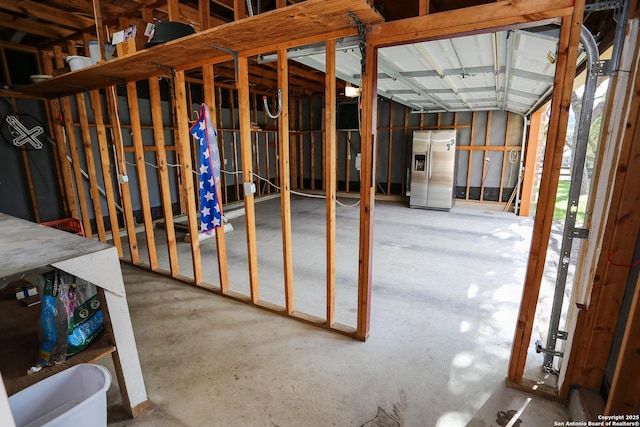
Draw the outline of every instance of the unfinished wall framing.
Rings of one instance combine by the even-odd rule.
[[[87,93],[68,88],[74,77],[60,76],[61,87],[42,85],[43,96],[50,98],[45,113],[58,144],[53,152],[64,212],[82,219],[88,234],[102,241],[112,241],[123,260],[285,316],[365,340],[370,331],[374,199],[376,194],[405,195],[409,185],[406,172],[413,130],[449,128],[459,131],[457,192],[459,199],[507,204],[513,192],[512,158],[520,157],[525,123],[518,115],[496,112],[410,114],[408,108],[392,102],[378,102],[376,94],[377,49],[392,44],[548,23],[560,17],[563,21],[538,213],[535,220],[532,247],[508,375],[511,385],[532,389],[522,377],[540,283],[552,214],[567,121],[567,110],[584,1],[523,0],[518,2],[497,2],[429,16],[427,2],[420,2],[420,16],[380,25],[373,16],[366,47],[367,61],[363,76],[362,111],[357,126],[341,126],[335,90],[335,67],[327,69],[324,96],[295,96],[287,92],[291,71],[285,56],[288,47],[323,41],[331,53],[336,38],[356,34],[355,29],[328,16],[325,29],[314,28],[310,34],[267,42],[247,34],[251,28],[240,21],[237,26],[248,47],[238,48],[236,83],[214,81],[214,70],[231,60],[231,55],[216,52],[193,59],[162,57],[169,65],[159,70],[148,65],[149,53],[133,53],[133,46],[120,46],[121,65],[143,64],[136,70],[121,71],[122,85],[99,74],[113,71],[111,63],[78,73],[87,77]],[[197,152],[187,130],[200,101],[207,102],[218,130],[218,143],[225,170],[219,196],[226,206],[242,204],[246,210],[248,293],[230,291],[224,233],[216,232],[218,284],[203,275],[203,259],[198,238],[190,238],[188,259],[179,256],[177,230],[186,230],[192,236],[198,235]],[[290,198],[291,188],[326,194],[327,278],[326,316],[322,319],[295,310],[292,265]],[[335,323],[335,272],[331,262],[335,254],[335,200],[337,192],[360,193],[357,325],[346,326]],[[281,307],[261,300],[255,225],[255,198],[279,194],[281,204],[285,302]],[[250,57],[274,51],[278,52],[277,75],[283,94],[283,113],[276,121],[267,117],[256,92],[249,90]],[[254,18],[268,28],[282,27],[285,38],[290,30],[284,16],[323,16],[324,8],[345,8],[344,2],[311,0],[302,5],[290,6],[286,13]],[[66,54],[76,53],[74,42],[41,54],[42,70],[48,72],[60,65]],[[637,294],[632,319],[628,326],[620,366],[633,365],[633,333],[637,328]],[[208,31],[184,55],[212,51],[204,46],[219,33]],[[596,381],[583,371],[589,363],[582,361],[574,378],[589,384]],[[616,379],[617,393],[633,389],[618,372]],[[347,1],[365,15],[369,6],[357,0]],[[256,193],[245,195],[244,183],[256,182]],[[638,206],[634,200],[619,208],[621,215]],[[603,340],[594,333],[586,345],[590,348]],[[170,1],[170,15],[180,14],[178,2]],[[234,2],[237,16],[245,16],[242,2]],[[41,205],[30,189],[31,204],[40,212]],[[201,69],[202,79],[190,77],[190,70]],[[602,300],[600,312],[615,311]],[[360,171],[355,166],[358,152],[362,158]],[[621,226],[612,240],[616,240],[626,229]],[[603,359],[591,356],[595,363],[600,367]],[[609,411],[626,410],[612,404]],[[275,107],[275,97],[270,93],[270,106]],[[225,40],[235,48],[237,40]]]

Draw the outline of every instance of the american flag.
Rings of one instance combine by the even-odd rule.
[[[212,125],[209,114],[209,110],[206,104],[201,103],[199,119],[193,125],[190,129],[190,132],[200,144],[200,151],[199,186],[201,223],[199,232],[209,234],[216,228],[222,226],[222,210],[218,199],[216,187],[219,181],[221,164],[219,154],[216,138],[217,134]]]

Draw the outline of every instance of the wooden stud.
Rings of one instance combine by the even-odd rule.
[[[148,251],[150,268],[154,270],[158,268],[157,254],[156,250],[153,219],[152,219],[145,160],[143,148],[142,132],[140,128],[140,116],[136,86],[136,82],[127,82],[127,92],[130,120],[132,127],[132,137],[135,153],[135,160],[141,206]]]
[[[221,168],[226,170],[225,160],[226,158],[225,151],[224,136],[224,132],[220,130],[218,135],[219,143],[219,148],[221,160]],[[228,204],[227,173],[221,173],[221,182],[223,198],[220,203]],[[222,110],[223,112],[222,103],[222,89],[218,87],[217,90],[218,96],[216,97],[217,105],[217,114],[220,119],[220,123],[222,123]]]
[[[156,163],[158,167],[159,188],[164,221],[164,225],[167,242],[167,248],[168,254],[170,271],[173,278],[179,275],[179,262],[177,248],[173,210],[171,195],[171,186],[168,173],[162,112],[162,103],[158,78],[149,78],[148,80],[152,120],[154,129],[153,132],[156,151]]]
[[[407,181],[406,183],[407,167],[407,159],[406,161],[407,153],[407,140],[409,136],[408,134],[409,112],[409,107],[405,106],[404,109],[404,126],[403,143],[403,147],[402,154],[403,152],[402,165],[402,169],[401,194],[403,197],[406,193],[406,189]],[[424,114],[421,114],[421,118],[422,118]]]
[[[258,176],[262,176],[260,165],[260,131],[252,131],[252,148],[255,174]],[[253,117],[257,122],[257,94],[253,93]],[[256,182],[256,197],[262,197],[262,181],[258,179]]]
[[[295,99],[290,105],[289,121],[290,137],[290,165],[292,188],[298,188],[298,178],[297,170],[298,172],[297,149],[297,141],[298,135],[294,132],[298,130],[295,124],[296,112],[296,104]]]
[[[377,49],[367,43],[366,54],[368,59],[363,77],[362,114],[361,132],[362,136],[361,145],[361,176],[359,250],[358,279],[358,315],[356,336],[365,341],[369,335],[370,327],[371,294],[373,255],[373,213],[375,197],[375,170],[371,169],[375,162],[374,156],[375,150],[374,142],[376,137],[373,118],[377,116]]]
[[[120,229],[116,204],[115,194],[112,181],[110,157],[103,115],[103,112],[99,90],[91,90],[90,95],[91,105],[93,110],[97,136],[104,188],[111,228],[112,240],[117,249],[119,258],[123,257],[122,243],[120,235]]]
[[[312,131],[314,130],[315,118],[313,104],[313,97],[310,100],[310,127],[311,131],[310,140],[310,151],[311,155],[310,160],[310,171],[311,189],[315,191],[315,145],[316,133]]]
[[[232,135],[233,140],[232,147],[234,178],[235,191],[236,197],[236,201],[240,200],[238,165],[237,162],[238,157],[237,152],[237,137],[235,112],[235,108],[234,91],[230,89],[228,92],[229,93]]]
[[[245,0],[234,0],[233,5],[234,3],[234,20],[236,21],[244,19],[246,15],[246,5]]]
[[[465,196],[465,200],[469,200],[471,179],[473,160],[473,151],[470,151],[469,153],[467,173],[466,189]],[[475,110],[472,114],[472,121],[470,137],[470,147],[474,147],[474,135],[476,127],[476,114]]]
[[[633,414],[637,416],[640,403],[640,368],[640,326],[640,277],[636,282],[632,301],[621,345],[618,359],[612,380],[611,389],[607,401],[604,414],[608,415]]]
[[[287,5],[287,0],[276,0],[276,8],[280,8],[288,6]]]
[[[91,135],[88,124],[88,119],[86,101],[84,93],[80,93],[76,95],[76,104],[81,128],[82,144],[84,148],[85,160],[87,169],[87,173],[89,177],[89,192],[91,199],[98,233],[98,237],[101,242],[106,242],[106,238],[103,213],[102,211],[101,198],[98,187],[96,168],[93,154],[92,141]]]
[[[185,196],[189,233],[191,237],[190,241],[192,257],[194,283],[197,284],[203,282],[201,256],[198,236],[199,232],[199,227],[193,181],[191,178],[193,171],[190,148],[191,142],[188,119],[189,115],[189,109],[187,105],[186,90],[185,80],[183,71],[176,71],[174,77],[174,85],[176,104],[176,114],[178,125],[178,133],[179,137],[176,141],[176,146],[181,156],[181,167],[183,175],[182,188]]]
[[[527,217],[529,216],[532,197],[533,182],[536,166],[535,164],[538,150],[538,146],[540,134],[540,128],[542,113],[541,109],[532,114],[530,121],[527,141],[524,165],[524,172],[521,186],[522,190],[518,215]],[[525,132],[527,127],[525,122],[523,132]]]
[[[249,83],[248,66],[248,58],[241,56],[238,60],[238,93],[240,136],[243,178],[244,183],[253,183],[252,155],[251,150],[251,131]],[[245,194],[244,198],[246,231],[247,238],[250,291],[251,300],[255,305],[259,300],[259,289],[255,213],[254,198],[253,194]]]
[[[523,292],[513,344],[507,379],[510,383],[521,384],[535,315],[550,234],[558,182],[568,120],[570,101],[584,8],[584,0],[577,0],[572,18],[563,18],[558,46],[558,55],[554,85],[554,96],[552,102],[546,149],[540,188],[540,194],[536,216],[533,228],[529,259]]]
[[[66,215],[74,218],[78,217],[76,202],[73,189],[71,174],[71,167],[66,156],[66,146],[61,124],[58,119],[61,115],[58,101],[45,101],[45,108],[49,125],[49,129],[53,132],[56,143],[56,148],[51,150],[53,151],[56,167],[56,174],[58,179],[59,187]],[[51,59],[52,55],[52,51],[42,51],[41,70],[44,74],[52,74],[53,68]]]
[[[93,237],[87,202],[86,198],[82,172],[78,152],[76,137],[72,121],[72,112],[71,103],[69,97],[62,97],[60,100],[69,147],[77,193],[82,219],[85,236],[89,238]]]
[[[504,145],[505,149],[503,152],[502,160],[501,175],[499,193],[498,201],[502,202],[503,191],[504,187],[504,178],[506,166],[509,160],[508,157],[510,151],[507,151],[509,140],[509,134],[512,114],[509,112],[507,112],[507,121],[506,125]]]
[[[389,194],[391,193],[391,173],[393,161],[392,162],[393,156],[392,157],[393,143],[393,132],[394,122],[393,124],[394,116],[394,111],[393,106],[390,110],[390,128],[389,135],[388,152],[387,175],[387,189],[386,193]]]
[[[325,110],[326,166],[325,175],[327,176],[326,197],[326,317],[327,326],[331,327],[335,322],[336,268],[336,215],[337,161],[336,104],[336,49],[335,40],[330,40],[325,43],[326,70],[325,97]],[[347,163],[347,169],[351,166]]]
[[[346,187],[345,189],[347,193],[349,192],[350,188],[350,180],[351,158],[351,131],[347,131],[346,134],[346,174],[345,172]]]
[[[298,146],[299,144],[298,152],[299,164],[298,162],[299,170],[299,181],[298,188],[304,188],[304,140],[303,136],[300,132],[298,135]],[[297,125],[297,130],[302,130],[302,119],[303,109],[302,98],[298,98],[298,102],[297,103],[298,109],[296,117]]]
[[[489,164],[490,157],[486,157],[488,152],[485,148],[483,151],[483,165],[481,185],[480,200],[481,202],[484,201],[484,194],[486,175]],[[487,121],[485,139],[484,147],[490,147],[490,133],[491,123],[492,111],[488,111],[487,116]],[[438,113],[438,126],[440,122],[440,113]]]
[[[224,229],[224,225],[215,229],[218,267],[220,286],[221,293],[227,292],[229,286],[228,273],[226,243]],[[216,100],[215,95],[215,86],[213,65],[202,66],[203,77],[204,81],[203,87],[204,93],[204,100],[209,109],[212,125],[216,129],[217,123],[215,111]],[[217,181],[216,186],[217,196],[221,209],[222,205],[221,181]]]
[[[291,224],[290,190],[289,151],[289,104],[288,81],[288,62],[286,49],[282,49],[278,51],[278,87],[281,91],[282,95],[282,111],[278,120],[278,138],[280,142],[279,162],[280,176],[279,184],[280,188],[282,231],[283,259],[284,276],[285,298],[285,306],[287,314],[291,314],[295,311],[294,304],[294,293],[293,270]]]
[[[211,0],[198,0],[198,9],[200,17],[200,24],[201,30],[205,30],[211,27]]]
[[[109,114],[109,118],[112,128],[113,142],[115,147],[117,168],[118,173],[122,176],[128,176],[125,158],[123,138],[118,109],[118,103],[117,90],[115,86],[111,86],[106,89],[106,98]],[[132,264],[139,264],[139,254],[131,198],[130,191],[129,182],[122,182],[119,175],[118,177],[120,184],[121,197],[124,214],[124,221],[127,232],[129,246]]]
[[[425,15],[429,13],[430,0],[419,0],[419,15]]]

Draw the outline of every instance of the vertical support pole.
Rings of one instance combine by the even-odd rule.
[[[377,70],[378,54],[377,49],[368,44],[366,48],[366,55],[367,59],[363,85],[362,108],[361,175],[360,220],[358,286],[358,316],[356,336],[363,340],[367,339],[370,328],[371,294],[372,278],[373,244],[373,213],[375,198],[375,171],[373,167],[375,163],[375,136],[376,131],[373,121],[377,114]]]
[[[168,173],[163,121],[161,104],[162,105],[159,82],[157,78],[153,77],[148,79],[151,109],[154,138],[156,150],[156,160],[158,168],[159,186],[163,215],[165,223],[165,232],[166,236],[170,270],[172,277],[178,276],[179,272],[179,264],[171,195],[171,185],[169,179]]]
[[[346,133],[346,158],[345,165],[346,163],[345,182],[345,191],[348,193],[350,189],[350,180],[351,158],[351,135],[352,133],[349,129]]]
[[[388,148],[387,171],[387,183],[386,194],[390,194],[391,190],[391,179],[392,159],[393,141],[394,113],[393,106],[393,102],[390,102],[391,107],[390,112],[390,120],[389,141]]]
[[[91,105],[93,110],[97,136],[102,173],[110,222],[112,238],[113,242],[117,249],[119,258],[123,255],[118,218],[116,207],[115,195],[112,180],[110,159],[106,133],[106,128],[104,123],[103,112],[99,90],[91,90],[90,95]]]
[[[474,151],[472,148],[474,145],[474,135],[476,124],[476,115],[478,114],[474,111],[472,114],[472,122],[470,136],[470,146],[468,162],[466,187],[465,200],[469,200],[470,190],[470,183],[472,171],[473,161],[473,155]]]
[[[408,131],[409,117],[409,107],[405,106],[404,109],[404,124],[403,143],[403,147],[402,151],[403,155],[402,162],[402,176],[401,194],[403,197],[406,193],[407,160],[407,152],[406,154],[407,146]],[[421,113],[421,118],[423,115]]]
[[[240,57],[238,60],[238,95],[241,151],[243,178],[243,182],[248,185],[253,183],[253,173],[252,162],[251,139],[250,108],[248,57]],[[259,300],[259,293],[258,270],[255,214],[254,195],[245,191],[244,199],[245,209],[245,216],[248,253],[249,275],[251,300],[255,305]]]
[[[221,292],[225,293],[228,289],[229,284],[228,277],[227,259],[226,244],[224,232],[224,226],[215,229],[219,278]],[[214,74],[213,65],[206,65],[202,67],[204,92],[204,100],[209,109],[209,114],[214,128],[217,128],[217,123],[215,111],[216,100],[215,93]],[[217,197],[220,204],[222,206],[221,182],[219,180],[216,184]]]
[[[325,95],[325,145],[326,167],[325,171],[326,179],[326,293],[327,302],[326,323],[329,328],[335,323],[335,304],[336,282],[335,278],[336,264],[336,183],[337,177],[336,164],[337,148],[336,115],[336,52],[335,40],[328,40],[325,44],[326,48]],[[349,168],[349,162],[346,167]]]
[[[570,102],[584,9],[584,0],[576,1],[572,18],[563,18],[558,46],[558,57],[554,85],[554,89],[544,162],[540,188],[541,192],[532,234],[532,239],[523,292],[514,338],[507,379],[510,383],[521,384],[526,361],[528,346],[531,336],[551,229],[553,214],[568,120]]]
[[[285,307],[288,314],[294,313],[294,293],[293,270],[291,226],[289,151],[289,108],[288,77],[288,62],[286,49],[280,49],[278,52],[278,87],[281,91],[282,95],[282,108],[280,116],[278,119],[278,127],[280,146],[279,163],[280,161],[280,179],[279,183],[280,189],[282,230],[283,258],[285,297]]]
[[[109,112],[109,119],[111,124],[116,154],[116,162],[118,166],[119,175],[127,176],[127,169],[124,150],[122,132],[118,110],[118,104],[117,91],[115,86],[111,86],[106,88],[106,99]],[[127,230],[128,240],[132,263],[139,264],[139,254],[135,229],[135,222],[133,214],[129,183],[120,181],[120,185],[125,226]]]
[[[290,110],[289,121],[290,133],[293,129],[293,133],[290,136],[290,165],[292,188],[298,188],[298,177],[297,144],[298,132],[299,128],[296,128],[295,124],[296,112],[296,107],[297,103],[294,99],[290,106]]]
[[[140,199],[148,252],[150,268],[155,271],[158,267],[157,255],[155,243],[154,228],[151,214],[151,210],[146,170],[145,154],[143,145],[136,82],[132,81],[127,83],[127,93],[133,144],[134,146],[135,159]]]
[[[185,199],[187,214],[189,233],[191,237],[190,241],[192,257],[194,283],[198,284],[202,282],[202,271],[201,256],[198,236],[199,232],[197,212],[192,176],[193,170],[190,148],[191,140],[188,121],[189,115],[189,109],[187,105],[186,90],[184,71],[176,71],[174,77],[175,103],[178,128],[178,138],[176,141],[176,147],[181,159],[181,167],[183,175],[182,184]]]
[[[508,146],[509,139],[511,119],[512,117],[511,112],[507,112],[507,121],[505,133],[504,147],[502,161],[501,175],[499,193],[498,202],[502,202],[503,191],[504,187],[504,177],[505,173],[506,165],[509,160],[508,158],[509,152],[507,149],[509,145]]]
[[[480,201],[484,201],[484,193],[486,176],[487,170],[489,165],[490,157],[488,157],[488,149],[490,141],[490,133],[491,123],[492,111],[488,111],[487,116],[487,123],[486,128],[485,141],[484,145],[486,150],[483,150],[483,167],[482,171],[481,182]],[[440,113],[438,113],[438,117],[440,117]]]
[[[299,181],[298,188],[304,189],[304,135],[302,129],[302,119],[303,109],[302,98],[298,98],[297,103],[297,113],[295,118],[297,122],[298,138],[298,151]]]
[[[542,110],[537,110],[531,117],[529,128],[529,132],[527,140],[526,155],[524,165],[524,171],[522,185],[522,193],[519,212],[519,216],[529,216],[530,206],[532,199],[532,194],[533,182],[535,171],[535,164],[538,148],[540,133],[540,127],[542,114]],[[526,132],[526,123],[525,121],[523,132]]]
[[[310,154],[311,152],[310,161],[310,181],[311,189],[315,191],[315,150],[316,134],[314,130],[315,118],[313,104],[313,98],[310,98]]]

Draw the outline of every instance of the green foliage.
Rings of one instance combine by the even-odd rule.
[[[559,182],[555,205],[554,212],[554,220],[563,220],[566,216],[567,205],[570,185],[570,180],[561,180]],[[587,202],[587,198],[586,195],[582,195],[579,200],[576,224],[582,224],[584,221]]]

